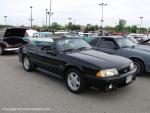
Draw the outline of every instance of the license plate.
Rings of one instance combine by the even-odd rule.
[[[126,84],[131,83],[129,82],[133,82],[132,81],[133,76],[131,75],[127,77],[126,80]]]

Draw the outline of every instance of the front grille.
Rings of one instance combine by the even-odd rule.
[[[123,74],[129,72],[130,71],[130,67],[127,67],[119,70],[119,74]]]

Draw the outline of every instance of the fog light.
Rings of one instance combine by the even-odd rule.
[[[112,89],[113,87],[113,85],[111,83],[109,86],[109,89]]]

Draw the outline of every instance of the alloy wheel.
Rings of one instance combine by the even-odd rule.
[[[30,66],[30,63],[28,58],[26,56],[23,61],[24,68],[27,70],[29,70]]]
[[[140,65],[140,64],[136,62],[134,62],[134,65],[136,69],[136,73],[139,74],[140,72],[140,68],[141,70]]]
[[[79,89],[80,87],[80,80],[78,75],[76,75],[78,74],[74,72],[70,72],[68,75],[67,82],[68,82],[68,86],[73,90],[75,91]]]
[[[3,49],[4,48],[0,47],[0,55],[3,54]]]

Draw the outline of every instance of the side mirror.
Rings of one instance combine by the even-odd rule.
[[[117,50],[120,48],[116,46],[112,49]]]
[[[51,44],[53,45],[50,45],[48,49],[46,49],[47,54],[50,54],[54,56],[57,54],[57,50],[55,46],[56,45]]]

